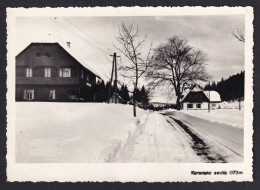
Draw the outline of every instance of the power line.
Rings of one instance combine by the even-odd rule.
[[[79,37],[90,45],[95,48],[101,51],[106,54],[110,54],[108,53],[112,51],[105,50],[108,48],[106,48],[102,45],[101,45],[102,47],[102,48],[98,46],[94,43],[90,42],[89,39],[86,39],[86,35],[86,31],[83,30],[77,26],[72,22],[66,18],[65,17],[61,17],[65,20],[67,20],[65,21],[74,27],[74,29],[77,29],[77,31],[80,31],[81,35],[79,36],[79,33],[74,30],[72,30],[72,28],[62,25],[64,27],[68,29],[74,33],[77,37]],[[99,44],[102,44],[96,40],[95,41]],[[90,36],[88,33],[87,36],[88,36],[91,37]],[[92,36],[91,38],[94,39]]]
[[[61,17],[64,19],[76,28],[83,33],[88,35],[88,37],[89,37],[96,42],[101,46],[103,47],[105,51],[109,51],[107,53],[111,52],[112,50],[111,49],[106,47],[100,42],[95,38],[93,37],[87,32],[83,30],[71,21],[65,17]]]
[[[70,30],[76,37],[79,37],[84,41],[96,49],[101,50],[99,51],[103,51],[101,52],[107,54],[107,52],[100,48],[101,47],[96,46],[83,37],[78,36],[78,35],[79,34],[74,31],[70,29],[72,28],[65,26],[58,21],[57,22],[57,18],[54,19],[56,22],[57,23],[63,28],[66,30]]]

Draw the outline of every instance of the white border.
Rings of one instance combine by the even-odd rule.
[[[144,181],[153,182],[172,182],[180,181],[184,182],[199,181],[208,181],[212,182],[219,181],[253,181],[252,172],[252,157],[253,113],[253,54],[253,7],[177,7],[172,8],[166,7],[148,7],[144,8],[138,7],[119,7],[121,8],[105,7],[103,8],[97,7],[95,8],[32,8],[28,9],[22,8],[7,8],[7,29],[8,33],[7,40],[7,47],[8,51],[7,56],[8,63],[7,68],[7,137],[7,177],[8,181],[58,181],[62,182],[69,181],[73,182],[80,181],[119,181],[124,182],[131,181],[140,182]],[[15,19],[19,16],[29,17],[34,16],[93,16],[161,16],[194,15],[233,15],[236,14],[245,14],[245,36],[246,40],[245,45],[245,91],[244,140],[244,161],[241,163],[214,164],[204,163],[194,163],[190,164],[184,163],[146,163],[142,164],[124,163],[109,163],[59,164],[19,164],[15,163],[15,104],[14,96],[15,92],[15,52],[13,51],[15,44]],[[190,174],[192,170],[199,171],[209,171],[236,170],[243,171],[244,175],[227,175],[195,176]]]

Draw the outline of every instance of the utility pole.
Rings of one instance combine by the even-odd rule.
[[[240,92],[240,88],[238,88],[238,98],[239,106],[239,110],[241,110],[241,105]]]
[[[208,108],[208,112],[210,112],[210,91],[211,87],[210,86],[210,81],[209,84],[209,97]]]
[[[133,98],[133,114],[135,118],[136,116],[136,102],[135,98],[136,92],[136,84],[134,81],[134,85]]]
[[[112,70],[110,83],[108,96],[107,101],[108,105],[109,103],[109,101],[111,93],[111,89],[112,87],[111,86],[113,78],[114,64],[114,58],[113,56],[112,66]]]
[[[117,93],[117,67],[116,56],[117,58],[116,53],[114,53],[113,56],[115,67],[115,78],[114,82],[115,94],[115,103],[117,104],[118,103],[118,99],[116,98],[118,98]]]
[[[110,81],[109,92],[107,102],[109,105],[109,101],[111,94],[112,84],[114,72],[115,69],[115,77],[114,84],[115,92],[114,90],[115,96],[115,101],[116,105],[118,103],[118,99],[116,98],[118,98],[117,85],[117,65],[116,58],[120,56],[115,55],[117,54],[115,53],[112,55],[109,56],[113,56],[112,67],[111,79]]]

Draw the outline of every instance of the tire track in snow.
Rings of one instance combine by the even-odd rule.
[[[218,153],[213,150],[205,143],[203,139],[198,136],[191,131],[190,128],[181,121],[171,116],[170,116],[166,113],[160,113],[163,115],[167,117],[166,120],[176,131],[175,127],[176,125],[184,130],[185,133],[191,137],[193,145],[191,146],[194,151],[195,151],[197,155],[203,158],[208,162],[219,163],[219,162],[224,163],[226,163],[226,160]],[[170,118],[170,120],[167,119],[167,118]]]

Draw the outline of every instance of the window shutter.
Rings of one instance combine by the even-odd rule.
[[[68,68],[68,77],[71,77],[71,68]]]
[[[26,77],[29,77],[29,68],[26,68]]]
[[[59,71],[59,77],[62,77],[62,68],[60,68]]]
[[[24,90],[24,99],[26,99],[26,90]]]

